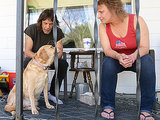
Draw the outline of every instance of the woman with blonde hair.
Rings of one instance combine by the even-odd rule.
[[[115,99],[115,93],[117,81],[117,74],[123,71],[131,71],[136,72],[136,64],[137,54],[136,31],[136,25],[137,19],[135,15],[126,13],[123,4],[121,0],[98,0],[98,18],[101,22],[99,26],[99,33],[101,45],[104,51],[104,55],[102,67],[101,82],[101,106],[103,110],[101,116],[109,120],[114,119]],[[141,29],[140,38],[140,46],[139,50],[141,59],[141,72],[140,76],[141,98],[141,105],[140,120],[155,120],[151,115],[152,109],[154,104],[155,92],[155,66],[151,56],[149,54],[149,33],[148,28],[145,22],[142,17],[139,17],[140,29]]]

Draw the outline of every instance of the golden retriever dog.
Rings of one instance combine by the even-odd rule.
[[[33,59],[29,62],[26,68],[23,73],[23,109],[26,110],[31,110],[32,112],[32,114],[39,114],[38,110],[37,112],[38,106],[37,108],[39,98],[42,91],[43,91],[45,102],[47,108],[52,109],[55,107],[51,105],[50,106],[48,99],[48,72],[47,67],[51,65],[54,61],[54,58],[55,48],[51,46],[53,45],[45,45],[41,47],[35,55]],[[15,114],[16,106],[16,86],[14,86],[12,90],[10,92],[8,96],[7,103],[5,107],[5,110],[9,112],[13,115]]]

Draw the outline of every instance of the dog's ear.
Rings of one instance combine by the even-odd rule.
[[[33,57],[33,59],[37,60],[38,58],[38,56],[36,52]]]

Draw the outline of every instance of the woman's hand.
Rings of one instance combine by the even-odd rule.
[[[119,54],[118,59],[120,64],[125,68],[131,67],[133,63],[131,56],[123,54]]]

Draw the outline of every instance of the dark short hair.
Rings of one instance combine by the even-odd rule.
[[[51,19],[53,22],[53,9],[52,8],[50,9],[45,9],[40,15],[37,21],[37,27],[40,32],[42,29],[42,21],[46,20],[47,19]],[[59,26],[59,22],[57,18],[57,16],[55,16],[55,20],[58,27]]]
[[[102,5],[103,4],[108,8],[110,12],[113,12],[114,9],[116,13],[120,18],[122,21],[127,14],[125,10],[124,11],[124,6],[121,0],[98,0],[98,5]]]

